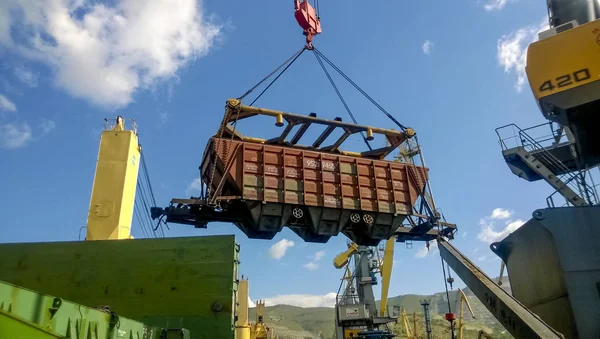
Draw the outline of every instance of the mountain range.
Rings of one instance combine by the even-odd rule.
[[[335,339],[335,313],[334,308],[321,307],[305,308],[287,305],[266,306],[265,313],[265,322],[273,328],[279,339]],[[388,298],[388,305],[395,305],[404,307],[409,316],[410,326],[413,326],[413,319],[416,319],[418,338],[425,337],[423,309],[421,305],[421,300],[429,300],[433,339],[450,338],[450,331],[448,322],[444,318],[444,314],[448,312],[448,299],[445,292],[440,292],[432,295],[420,295],[408,294]],[[469,313],[468,308],[464,307],[464,328],[463,339],[477,338],[477,332],[482,329],[498,339],[512,338],[497,321],[493,316],[469,289],[465,288],[463,290],[473,310],[475,318]],[[459,295],[457,290],[453,289],[448,292],[451,310],[459,317]],[[393,326],[393,331],[401,338],[406,338],[400,322]],[[502,287],[510,293],[510,288],[508,279],[503,276]],[[254,309],[250,309],[250,319],[255,319]]]

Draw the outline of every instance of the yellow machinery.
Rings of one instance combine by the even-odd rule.
[[[475,316],[467,297],[461,289],[458,289],[460,307],[458,323],[457,328],[458,326],[458,339],[462,339],[463,338],[464,316],[464,304],[466,304],[469,311],[472,317],[475,318]]]
[[[248,307],[249,297],[249,291],[248,280],[243,277],[238,281],[237,304],[237,319],[235,324],[236,326],[236,339],[250,339],[251,327],[249,321],[249,311]]]
[[[274,332],[272,328],[267,326],[264,322],[265,304],[264,300],[259,300],[256,304],[256,321],[251,327],[250,335],[250,339],[274,339],[275,337]]]
[[[235,324],[236,328],[236,339],[275,339],[274,331],[264,323],[265,305],[263,299],[256,302],[256,321],[254,324],[250,324],[249,319],[249,286],[248,279],[243,277],[238,282],[237,319]]]
[[[416,318],[416,314],[414,315],[413,322],[413,328],[410,327],[407,313],[404,307],[402,307],[401,316],[401,320],[402,326],[406,335],[407,339],[416,339],[417,337]]]
[[[600,107],[600,21],[598,17],[600,10],[596,1],[576,0],[571,1],[549,0],[548,5],[550,28],[539,34],[539,40],[528,47],[526,71],[531,88],[542,112],[546,119],[559,124],[568,138],[575,148],[575,164],[570,169],[591,167],[600,163],[600,135],[596,131],[600,118],[598,114]],[[560,159],[560,155],[554,154]]]
[[[140,160],[141,148],[138,142],[137,129],[134,122],[132,130],[126,130],[123,118],[118,116],[114,126],[110,126],[102,133],[88,216],[86,240],[97,240],[130,239],[137,180]]]
[[[381,298],[379,314],[382,317],[386,315],[387,307],[387,301],[390,283],[392,269],[393,263],[393,257],[395,241],[395,235],[386,241],[383,259],[380,264],[380,272],[382,279]]]

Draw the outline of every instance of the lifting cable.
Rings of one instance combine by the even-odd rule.
[[[152,187],[147,165],[145,159],[144,153],[142,150],[141,154],[142,166],[145,180],[147,184],[148,191],[150,192],[150,196],[152,204],[152,206],[157,206],[155,196]],[[159,231],[160,237],[165,237],[164,230],[161,226],[161,221],[159,218],[159,221],[156,226],[153,229],[154,232]]]
[[[156,202],[150,179],[148,170],[145,159],[144,152],[140,151],[140,167],[137,179],[136,195],[134,203],[134,210],[136,215],[136,219],[145,237],[161,238],[165,237],[164,231],[159,220],[157,227],[152,227],[153,222],[150,213],[150,206],[156,206]]]
[[[269,78],[272,76],[283,67],[287,64],[289,64],[264,90],[260,93],[258,97],[254,99],[254,100],[250,106],[270,87],[289,67],[306,49],[306,47],[304,47],[295,53],[283,63],[276,68],[255,85],[247,91],[241,96],[236,99],[241,100],[243,99],[252,92]]]
[[[140,209],[138,205],[138,199],[135,199],[134,204],[134,213],[136,217],[137,224],[138,224],[145,238],[149,238],[149,235],[145,226],[147,224],[143,222],[142,223],[142,218],[140,214]]]
[[[314,0],[315,6],[314,5],[316,13],[318,19],[320,19],[320,11],[319,0]]]
[[[313,50],[314,54],[321,67],[338,96],[352,120],[355,124],[358,124],[357,121],[354,116],[343,97],[337,87],[334,81],[331,76],[327,70],[320,57],[314,49]],[[361,132],[361,135],[365,143],[369,149],[369,150],[373,150],[369,143],[364,133],[365,132]]]
[[[383,113],[399,127],[401,131],[405,131],[406,127],[399,122],[388,112],[371,97],[363,90],[332,62],[325,56],[314,46],[314,51],[321,57],[335,70],[343,77],[354,87],[362,94],[373,104]]]
[[[446,270],[444,265],[444,261],[440,252],[440,256],[443,272],[443,276],[445,284],[445,290],[448,307],[448,313],[451,313],[451,305],[449,297],[448,284],[448,280],[446,277]],[[455,338],[454,331],[454,324],[452,320],[451,325],[451,338],[453,339]],[[448,274],[450,274],[450,270],[448,267]]]

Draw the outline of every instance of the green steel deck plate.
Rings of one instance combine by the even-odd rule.
[[[45,295],[14,285],[0,281],[0,338],[13,339],[35,339],[68,338],[86,339],[90,338],[123,339],[137,338],[144,339],[160,339],[163,329],[146,325],[115,314],[73,303],[56,297]],[[185,330],[173,330],[174,337],[185,339]]]
[[[100,305],[107,305],[118,314],[153,326],[171,328],[186,328],[190,330],[193,339],[231,339],[234,335],[234,311],[239,247],[233,235],[221,236],[76,242],[0,244],[0,280],[92,307]]]

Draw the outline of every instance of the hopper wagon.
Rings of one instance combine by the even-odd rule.
[[[421,240],[425,237],[434,238],[437,233],[431,232],[434,222],[427,218],[423,225],[410,228],[402,227],[409,216],[425,217],[416,212],[415,205],[423,203],[428,179],[428,168],[405,162],[384,160],[416,134],[411,128],[401,131],[364,126],[342,122],[340,118],[330,120],[318,118],[313,112],[308,116],[242,105],[238,99],[230,99],[227,103],[224,119],[217,133],[208,142],[200,167],[203,190],[201,197],[186,199],[173,199],[168,208],[153,208],[153,218],[166,217],[166,221],[206,228],[209,222],[218,221],[233,223],[250,238],[271,239],[286,226],[305,241],[325,243],[332,237],[341,233],[360,245],[375,245],[383,239],[389,239],[401,228],[405,238]],[[276,125],[282,128],[282,132],[269,140],[245,136],[235,127],[238,121],[259,115],[274,117]],[[384,137],[383,147],[357,152],[343,151],[341,147],[348,137],[362,133],[366,140],[372,140],[377,135]],[[311,144],[305,145],[298,143],[312,125],[320,125],[325,128]],[[326,140],[337,131],[337,136],[327,144]],[[451,229],[447,227],[444,233],[450,233]]]

